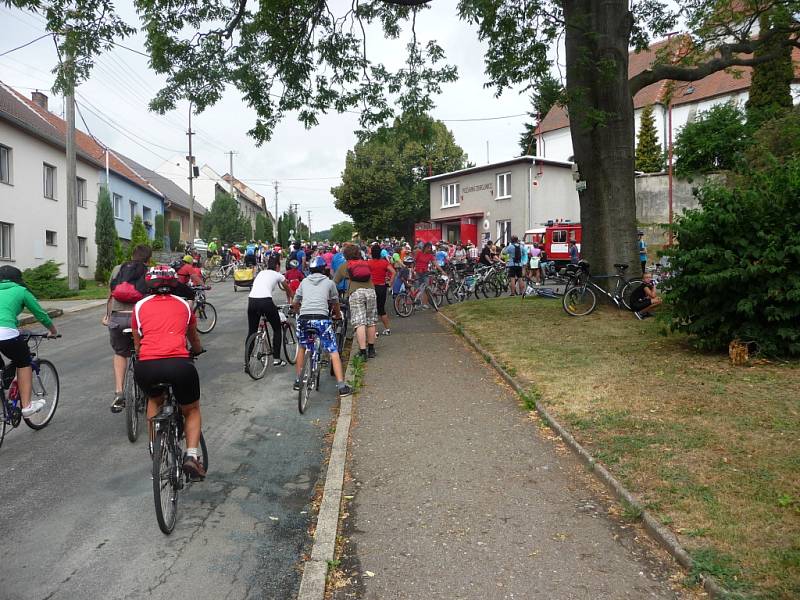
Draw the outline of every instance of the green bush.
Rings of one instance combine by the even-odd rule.
[[[765,355],[800,356],[800,157],[793,157],[781,164],[776,160],[762,170],[739,175],[730,188],[712,182],[701,189],[699,195],[702,210],[689,211],[676,220],[677,246],[668,254],[676,274],[670,280],[671,290],[665,295],[673,310],[673,328],[690,333],[698,347],[705,349],[724,349],[731,340],[755,341]]]
[[[162,250],[164,246],[165,229],[164,214],[158,213],[155,217],[155,230],[153,243],[152,245],[154,250]]]
[[[171,251],[177,251],[180,243],[181,226],[180,221],[174,220],[170,220],[168,223],[168,229],[170,241],[170,247]]]
[[[30,268],[23,271],[23,281],[33,294],[39,299],[55,299],[73,296],[74,292],[69,289],[66,277],[60,277],[60,264],[50,260],[34,268]]]

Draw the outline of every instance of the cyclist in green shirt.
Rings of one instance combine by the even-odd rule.
[[[57,336],[57,331],[50,317],[42,308],[34,296],[23,283],[21,271],[13,266],[5,265],[0,268],[0,352],[7,357],[15,368],[21,401],[23,416],[27,417],[33,415],[44,407],[46,402],[40,399],[31,402],[32,388],[32,373],[30,352],[26,340],[19,334],[17,317],[25,307],[50,331],[51,336]]]

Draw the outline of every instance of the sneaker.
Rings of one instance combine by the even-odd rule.
[[[275,367],[280,367],[285,366],[289,363],[281,359],[274,359],[272,365]]]
[[[368,358],[375,358],[376,356],[376,352],[374,347],[370,347],[369,349],[368,347],[367,354]]]
[[[364,361],[368,360],[368,355],[367,350],[359,350],[359,357],[363,359]]]
[[[338,390],[338,394],[339,398],[347,397],[352,395],[352,389],[349,385],[345,384],[343,385]]]
[[[386,336],[392,335],[391,334],[391,329],[386,329],[380,334]]]
[[[639,311],[634,311],[634,314],[638,320],[642,320],[645,318],[642,313],[638,312]]]
[[[126,404],[124,395],[118,392],[115,397],[110,409],[112,413],[119,413],[125,408]]]
[[[22,412],[23,417],[29,417],[35,414],[44,408],[46,404],[46,401],[39,399],[34,399],[31,403],[27,408],[23,408],[21,412]]]
[[[184,459],[183,466],[184,471],[191,481],[199,481],[204,479],[206,475],[206,472],[202,465],[197,458],[191,457],[187,455]]]
[[[293,390],[298,391],[301,389],[301,383],[299,379],[296,379],[294,382],[293,386]]]

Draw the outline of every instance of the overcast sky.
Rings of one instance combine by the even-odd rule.
[[[321,230],[348,217],[335,209],[329,187],[337,184],[344,167],[346,152],[354,146],[358,119],[356,114],[322,115],[318,126],[308,131],[291,116],[278,126],[271,141],[259,148],[245,133],[255,124],[254,112],[246,106],[237,90],[230,88],[221,102],[194,118],[194,152],[200,165],[208,163],[220,174],[228,172],[227,150],[239,152],[234,158],[234,175],[267,197],[270,210],[274,210],[273,179],[279,181],[279,212],[283,212],[290,202],[299,204],[303,220],[310,209],[312,230]],[[459,67],[459,81],[447,85],[436,101],[433,117],[443,119],[471,160],[479,165],[487,163],[487,141],[490,161],[494,162],[519,155],[518,141],[526,116],[494,120],[454,121],[524,114],[530,108],[527,96],[511,90],[496,98],[493,90],[484,88],[484,46],[478,42],[475,28],[457,19],[456,0],[436,0],[431,8],[417,18],[417,37],[423,44],[429,39],[437,39],[447,53],[448,62]],[[147,111],[147,104],[160,86],[161,79],[148,70],[146,58],[119,47],[99,60],[90,81],[81,84],[77,91],[78,104],[92,134],[116,150],[152,168],[173,157],[186,155],[188,105],[163,117]],[[29,96],[33,88],[48,91],[54,79],[50,72],[57,60],[53,42],[47,38],[0,58],[0,80]],[[31,40],[44,33],[43,18],[0,5],[0,30],[4,32],[0,53]],[[369,32],[368,52],[373,61],[399,66],[408,37],[393,43]],[[50,110],[61,115],[62,99],[50,96]],[[124,42],[130,47],[143,50],[142,38],[137,35]],[[117,9],[133,18],[133,9],[123,0]]]

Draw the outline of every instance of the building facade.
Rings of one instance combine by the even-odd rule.
[[[572,175],[572,163],[549,160],[533,156],[523,156],[510,160],[428,177],[430,200],[430,220],[415,227],[416,236],[423,239],[442,239],[452,242],[471,242],[476,244],[487,239],[508,243],[512,234],[522,238],[525,231],[551,220],[579,220],[580,212],[578,195]]]

